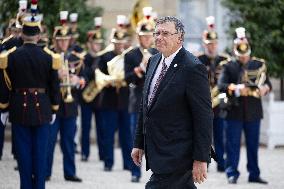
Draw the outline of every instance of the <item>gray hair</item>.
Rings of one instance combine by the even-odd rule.
[[[183,23],[177,18],[173,16],[165,16],[167,17],[162,17],[158,19],[157,19],[156,24],[155,28],[156,27],[161,24],[167,23],[171,22],[169,23],[174,23],[175,27],[175,28],[179,34],[180,32],[181,34],[182,41],[184,41],[184,36],[185,32]]]

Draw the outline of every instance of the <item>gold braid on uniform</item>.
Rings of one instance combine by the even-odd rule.
[[[3,44],[15,36],[11,35],[5,38],[1,41],[1,44]]]
[[[12,48],[7,51],[1,53],[0,56],[0,69],[3,69],[3,73],[5,82],[8,89],[11,90],[12,90],[11,82],[6,70],[6,69],[8,66],[8,55],[17,49],[15,48],[17,47],[14,47]]]
[[[51,50],[46,47],[45,46],[44,51],[50,55],[51,57],[52,55],[52,67],[55,71],[56,70],[60,69],[62,65],[61,64],[61,59],[60,54],[52,52]]]
[[[11,82],[6,70],[6,69],[3,70],[4,78],[7,88],[11,91],[12,89]]]

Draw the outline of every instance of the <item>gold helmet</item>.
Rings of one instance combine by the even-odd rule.
[[[203,34],[202,39],[205,44],[213,43],[217,41],[218,37],[217,32],[215,30],[215,18],[212,16],[210,16],[206,18],[207,25],[208,29],[206,30],[204,30]]]
[[[154,20],[152,16],[152,7],[145,7],[144,6],[143,11],[144,16],[142,20],[138,22],[136,30],[136,33],[139,35],[153,35],[154,30],[155,28],[155,24]]]
[[[72,35],[70,28],[66,25],[64,26],[56,26],[54,30],[53,37],[53,38],[58,39],[70,39],[71,37],[71,33]]]
[[[129,34],[125,28],[125,24],[126,18],[124,15],[118,15],[117,18],[117,27],[112,29],[112,30],[111,34],[110,39],[112,43],[126,43],[128,40],[130,36],[129,35]]]
[[[248,41],[245,34],[245,28],[241,27],[235,29],[237,37],[234,41],[234,52],[236,56],[249,56],[251,53],[251,49]]]
[[[94,19],[94,23],[95,29],[91,30],[87,32],[87,37],[88,41],[92,41],[98,43],[103,43],[103,36],[101,28],[102,24],[102,17],[95,17]]]

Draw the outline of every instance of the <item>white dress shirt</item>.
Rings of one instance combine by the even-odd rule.
[[[151,82],[150,89],[148,96],[148,102],[149,102],[151,95],[154,89],[155,84],[159,76],[162,69],[162,63],[164,59],[165,59],[165,64],[167,65],[167,69],[169,68],[173,60],[182,47],[181,46],[178,50],[169,56],[165,58],[162,54],[162,56],[161,61],[160,61],[155,73],[155,74]]]

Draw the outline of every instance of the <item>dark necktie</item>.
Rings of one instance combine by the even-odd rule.
[[[167,66],[165,62],[165,58],[164,57],[162,64],[162,68],[157,80],[156,81],[155,86],[154,84],[154,88],[148,102],[148,106],[150,106],[156,94],[158,88],[162,80],[165,75],[167,70]]]

